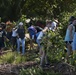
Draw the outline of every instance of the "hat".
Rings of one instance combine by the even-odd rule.
[[[23,24],[24,23],[20,22],[19,25],[22,26]]]

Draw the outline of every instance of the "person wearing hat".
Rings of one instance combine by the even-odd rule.
[[[19,27],[17,31],[17,51],[20,52],[20,44],[22,44],[22,55],[26,54],[25,53],[25,30],[23,26],[23,23],[21,21],[19,24]]]

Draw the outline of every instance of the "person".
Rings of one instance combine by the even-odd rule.
[[[4,40],[6,36],[6,34],[4,30],[3,31],[1,24],[0,27],[0,55],[2,53],[2,49],[5,47]]]
[[[49,21],[48,20],[47,24],[44,29],[36,34],[37,38],[36,41],[38,45],[39,49],[40,47],[40,41],[45,34],[49,29],[51,27],[51,23],[53,22]]]
[[[30,34],[30,38],[33,39],[34,39],[37,32],[37,30],[36,30],[34,25],[31,25],[28,29],[28,30]]]
[[[11,48],[13,48],[11,46],[13,45],[11,44],[12,42],[11,43],[12,33],[13,23],[9,21],[7,21],[6,24],[6,30],[5,28],[6,32],[6,37],[7,37],[9,41],[6,42],[6,47]]]
[[[58,23],[58,19],[56,18],[55,18],[51,25],[50,30],[55,31],[57,28]]]
[[[75,31],[73,39],[72,48],[73,52],[73,56],[76,52],[76,19],[75,21],[74,19],[73,24],[75,28]]]
[[[37,31],[37,33],[43,30],[44,29],[39,26],[35,26],[35,27]]]
[[[1,25],[3,30],[5,30],[6,26],[7,25],[3,22],[0,23]]]
[[[42,68],[46,65],[44,64],[50,64],[48,62],[47,53],[45,49],[43,51],[43,44],[42,46],[41,41],[45,34],[47,37],[46,33],[49,29],[49,27],[50,27],[52,22],[50,21],[48,21],[46,27],[40,32],[39,33],[38,38],[37,36],[37,41],[39,49],[40,55],[40,65]],[[44,60],[45,60],[45,61],[44,62]]]
[[[22,55],[26,54],[25,53],[25,30],[23,24],[23,22],[20,22],[19,25],[19,27],[17,31],[17,51],[20,52],[20,44],[22,44]]]
[[[17,28],[14,27],[12,30],[12,51],[14,51],[17,47]]]
[[[72,44],[74,33],[75,28],[74,28],[73,24],[72,24],[75,18],[71,18],[70,21],[72,21],[68,23],[70,23],[67,28],[65,38],[64,40],[66,44],[67,52],[66,58],[68,62],[68,59],[72,52]]]
[[[28,31],[30,35],[30,49],[33,48],[34,48],[33,42],[36,38],[36,36],[37,30],[36,30],[34,25],[31,25],[28,29]]]

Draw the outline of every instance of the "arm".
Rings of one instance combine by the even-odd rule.
[[[18,35],[19,30],[18,28],[16,32],[17,34],[17,38],[19,38],[19,33]]]
[[[48,27],[45,27],[42,31],[42,32],[46,32],[48,29]]]

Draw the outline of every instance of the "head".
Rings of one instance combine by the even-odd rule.
[[[3,22],[1,22],[2,29],[5,29],[6,28],[6,24]]]
[[[23,23],[21,21],[19,24],[19,28],[23,28]]]
[[[75,26],[76,26],[76,19],[75,19],[72,24]]]
[[[73,17],[72,15],[69,19],[70,24],[72,24],[72,23],[75,19],[74,15]]]
[[[46,25],[51,25],[52,21],[51,20],[47,20],[46,23]]]
[[[50,21],[49,19],[46,23],[46,27],[49,27],[47,28],[51,27],[52,23],[51,19]]]
[[[76,17],[72,16],[69,18],[69,21],[73,21],[75,18]]]

